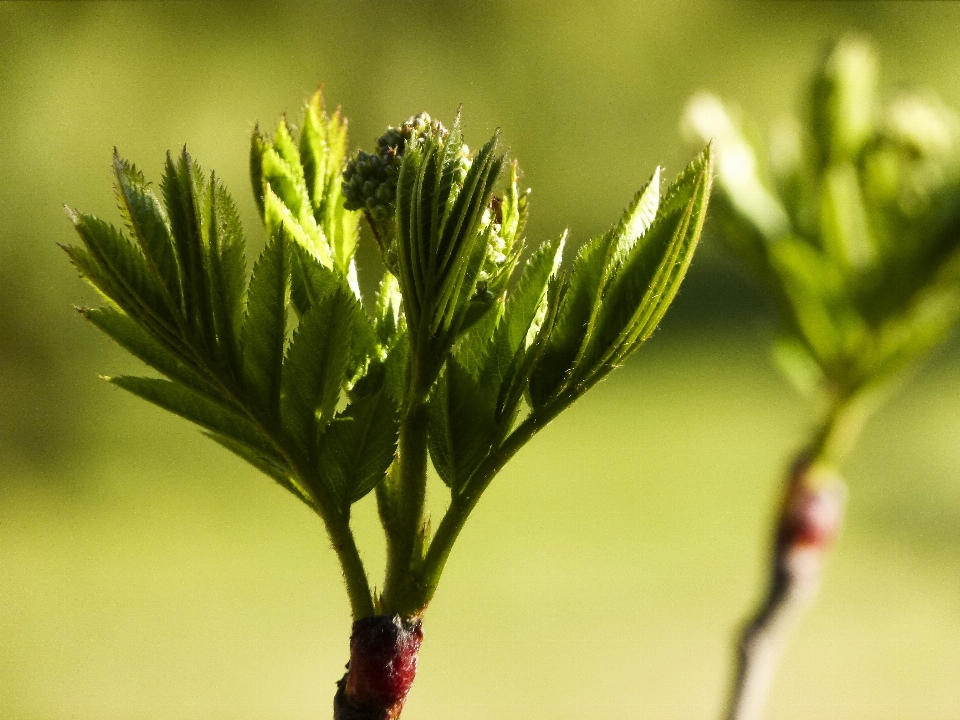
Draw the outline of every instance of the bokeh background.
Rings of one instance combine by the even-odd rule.
[[[640,0],[582,2],[327,2],[272,4],[157,2],[0,2],[0,717],[19,720],[324,719],[347,653],[348,611],[335,560],[317,518],[272,483],[203,438],[193,427],[104,384],[97,374],[139,371],[138,365],[80,320],[70,305],[94,301],[55,244],[73,241],[62,202],[116,220],[109,162],[114,144],[157,181],[165,151],[186,145],[206,169],[216,169],[239,202],[252,251],[263,244],[246,175],[248,143],[255,121],[271,128],[283,110],[294,120],[317,83],[348,114],[353,146],[369,146],[382,129],[424,108],[448,122],[462,103],[468,142],[478,144],[498,126],[534,190],[530,236],[537,241],[569,227],[577,241],[603,230],[658,162],[674,173],[692,153],[677,137],[678,118],[687,96],[703,88],[735,101],[759,127],[800,108],[802,84],[830,37],[852,30],[875,39],[888,88],[928,85],[960,109],[960,3]],[[638,355],[531,443],[497,479],[460,539],[428,616],[421,670],[404,717],[470,720],[634,718],[693,720],[717,717],[730,670],[732,632],[759,593],[772,509],[785,463],[812,421],[811,409],[777,374],[768,356],[774,318],[749,284],[726,261],[709,229],[688,281],[660,331]],[[850,487],[849,521],[828,567],[823,594],[787,650],[768,717],[784,719],[954,719],[960,716],[960,343],[953,339],[905,382],[871,423],[846,469]],[[375,578],[384,562],[370,499],[359,505],[356,523]],[[437,481],[430,502],[438,514],[445,498]]]

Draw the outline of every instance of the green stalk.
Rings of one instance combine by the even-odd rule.
[[[321,495],[314,494],[315,502],[314,509],[321,517],[341,566],[350,603],[353,621],[375,614],[373,598],[365,568],[349,524],[349,516],[344,517],[336,507],[332,507],[328,499]],[[274,439],[274,444],[300,477],[301,483],[307,476],[304,466],[298,467],[295,454],[288,451],[278,439]],[[320,483],[314,482],[303,483],[307,487],[315,487]]]
[[[375,611],[371,590],[361,557],[348,521],[344,520],[339,516],[332,520],[325,516],[323,518],[334,549],[340,562],[351,607],[353,621],[374,615]]]
[[[427,400],[429,386],[422,377],[422,363],[415,352],[410,353],[407,370],[407,395],[401,412],[399,436],[396,482],[395,487],[387,488],[378,496],[381,514],[388,540],[388,553],[386,575],[380,611],[385,614],[399,613],[405,617],[415,615],[422,609],[411,602],[412,586],[422,560],[417,550],[422,547],[422,535],[424,521],[428,462],[428,426],[429,412]]]
[[[312,493],[315,502],[311,505],[323,522],[341,566],[350,603],[353,621],[375,614],[373,598],[365,568],[349,524],[349,514],[346,518],[324,495]],[[314,477],[312,482],[304,482],[309,476],[309,466],[304,466],[298,459],[297,454],[288,450],[280,439],[274,433],[268,433],[273,444],[298,476],[302,486],[309,487],[316,487],[321,484]]]
[[[834,467],[840,463],[848,454],[860,432],[869,414],[865,396],[852,396],[842,393],[838,393],[830,398],[828,408],[820,424],[812,436],[811,440],[802,453],[813,463]]]

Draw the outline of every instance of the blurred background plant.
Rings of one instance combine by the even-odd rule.
[[[243,4],[0,2],[0,465],[0,596],[0,715],[27,718],[312,718],[333,691],[316,681],[341,674],[349,610],[337,587],[339,571],[310,514],[181,421],[105,387],[96,374],[134,372],[139,366],[85,327],[70,305],[93,303],[54,243],[74,240],[62,203],[113,218],[111,147],[153,172],[169,149],[186,145],[234,191],[243,225],[252,230],[259,222],[244,155],[254,124],[286,108],[292,118],[320,81],[350,117],[352,138],[374,138],[385,125],[429,107],[450,118],[462,102],[469,137],[488,138],[499,124],[535,193],[528,238],[556,238],[567,223],[578,239],[604,231],[643,172],[662,162],[671,176],[690,158],[675,129],[687,97],[702,87],[738,101],[745,117],[764,128],[790,110],[824,43],[846,28],[874,37],[890,88],[918,81],[933,88],[948,107],[960,107],[956,3],[652,1],[606,3],[597,11],[572,3],[417,3],[291,3],[272,7]],[[404,711],[412,718],[445,717],[455,698],[460,718],[714,717],[729,674],[730,624],[756,596],[782,466],[805,426],[807,401],[791,394],[767,356],[774,315],[764,298],[707,233],[682,292],[643,355],[599,386],[521,453],[489,492],[462,538],[430,617],[430,640],[421,654],[422,673]],[[880,410],[845,467],[851,495],[842,540],[831,554],[830,579],[785,658],[769,706],[777,718],[958,717],[960,665],[960,364],[954,340]],[[355,507],[364,559],[373,574],[383,570],[375,507],[366,500]],[[540,652],[567,659],[561,663],[528,662]],[[362,290],[375,288],[377,275],[359,273]],[[249,249],[257,252],[265,237],[251,231]],[[485,630],[495,618],[502,630],[495,639]],[[427,498],[442,499],[439,478]],[[477,620],[465,633],[463,613]]]
[[[769,588],[739,641],[737,674],[728,714],[729,720],[759,720],[787,632],[817,591],[823,557],[840,527],[845,491],[837,473],[883,393],[902,372],[944,339],[960,317],[960,119],[934,95],[903,91],[888,99],[878,91],[877,60],[869,43],[849,35],[831,48],[809,84],[806,123],[784,121],[773,131],[768,149],[769,179],[761,176],[756,153],[730,111],[715,97],[704,93],[692,99],[684,115],[685,133],[698,141],[713,137],[717,145],[720,198],[715,217],[725,241],[777,307],[780,326],[775,355],[782,370],[800,391],[816,395],[822,416],[790,468],[775,527]]]

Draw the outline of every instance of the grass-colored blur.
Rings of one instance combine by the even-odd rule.
[[[540,240],[569,225],[579,241],[602,229],[659,161],[674,173],[683,160],[676,123],[687,96],[704,87],[742,100],[746,113],[764,124],[797,105],[792,94],[831,36],[852,28],[872,35],[893,83],[932,85],[952,107],[960,107],[960,48],[954,42],[960,7],[949,3],[612,2],[589,12],[576,3],[489,3],[466,9],[447,2],[288,5],[279,9],[175,3],[0,3],[0,559],[0,717],[43,720],[325,718],[346,655],[349,613],[335,562],[317,517],[188,426],[100,382],[95,375],[138,369],[69,309],[91,299],[54,243],[74,241],[61,202],[116,219],[110,183],[109,159],[114,144],[156,181],[164,153],[185,143],[206,169],[215,168],[236,197],[255,248],[262,241],[246,177],[247,140],[255,120],[270,125],[284,108],[293,116],[316,84],[351,117],[352,144],[367,147],[385,126],[424,108],[448,121],[463,102],[468,141],[480,141],[498,125],[534,189],[530,232]],[[628,367],[597,388],[526,448],[495,482],[455,549],[427,621],[421,669],[404,717],[475,719],[715,718],[727,679],[734,625],[759,593],[765,536],[784,463],[806,431],[807,408],[774,373],[764,351],[770,332],[750,294],[712,257],[709,239],[663,329]],[[790,645],[769,712],[775,718],[957,718],[960,702],[960,347],[948,346],[872,421],[846,472],[851,488],[848,525],[829,564],[823,596]],[[369,498],[357,518],[375,578],[382,563]],[[437,480],[432,500],[439,512],[443,490]]]
[[[709,718],[715,716],[727,674],[732,626],[758,590],[762,546],[783,461],[803,427],[796,403],[756,349],[711,336],[696,348],[663,338],[536,439],[497,480],[458,544],[427,620],[421,671],[405,712],[412,718],[502,719],[553,718]],[[6,497],[1,518],[3,578],[1,671],[3,716],[27,720],[53,718],[325,718],[332,685],[345,661],[349,614],[334,557],[309,511],[186,425],[117,391],[107,390],[116,415],[107,422],[118,447],[69,470],[83,489],[71,494],[43,487],[41,480]],[[852,484],[849,523],[830,563],[823,595],[787,654],[770,712],[776,718],[956,718],[960,709],[955,683],[960,665],[960,460],[958,456],[960,368],[942,358],[871,424],[849,475]],[[359,505],[363,539],[376,537],[370,499]],[[374,568],[383,564],[374,546],[367,555]]]

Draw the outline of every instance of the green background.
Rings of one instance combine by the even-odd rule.
[[[356,2],[262,5],[120,2],[0,2],[0,717],[20,720],[325,718],[347,654],[348,609],[335,560],[317,518],[272,483],[210,443],[191,426],[100,382],[96,377],[139,368],[74,314],[70,304],[95,301],[55,244],[73,241],[62,203],[118,221],[109,181],[113,145],[157,181],[165,151],[184,145],[234,191],[254,250],[263,243],[246,177],[248,138],[257,121],[270,128],[285,109],[296,120],[305,97],[322,81],[329,105],[343,104],[355,148],[422,108],[448,122],[462,103],[467,141],[476,147],[498,126],[534,191],[529,235],[535,243],[569,226],[576,242],[604,229],[658,162],[672,175],[692,153],[677,137],[678,118],[688,95],[707,88],[735,101],[760,126],[798,109],[802,84],[831,36],[850,29],[875,39],[888,88],[927,85],[960,108],[960,4],[930,2],[618,2],[539,2]],[[709,228],[690,277],[662,328],[638,355],[531,443],[497,479],[462,535],[428,615],[420,672],[403,717],[481,720],[604,718],[716,718],[729,672],[733,631],[761,589],[769,524],[785,464],[811,423],[814,410],[777,375],[767,352],[774,321],[754,290],[726,263]],[[960,716],[960,348],[954,339],[902,385],[870,425],[846,469],[851,494],[847,525],[828,566],[822,596],[790,644],[774,689],[770,718],[954,719]],[[370,500],[359,505],[356,523],[374,578],[384,563]],[[434,515],[443,510],[440,481],[431,487]]]

